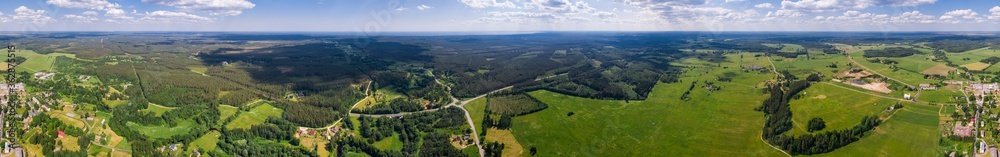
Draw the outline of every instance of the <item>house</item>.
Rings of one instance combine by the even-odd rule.
[[[174,151],[178,148],[176,147],[180,144],[171,144],[169,147],[169,149],[172,151]]]
[[[60,138],[64,137],[65,135],[65,133],[63,131],[59,130],[57,130],[57,137]]]
[[[919,89],[924,90],[936,90],[937,88],[938,87],[928,84],[919,84]]]
[[[911,95],[907,93],[906,95],[905,93],[903,97],[905,97],[903,98],[908,100],[911,99]]]

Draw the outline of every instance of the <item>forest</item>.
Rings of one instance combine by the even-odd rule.
[[[919,51],[911,48],[893,47],[888,47],[881,50],[865,50],[863,56],[866,57],[903,57],[910,56],[915,54],[922,53]]]

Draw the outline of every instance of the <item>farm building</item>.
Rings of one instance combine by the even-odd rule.
[[[936,86],[929,84],[919,84],[919,89],[924,90],[936,90],[937,88]]]
[[[749,66],[745,66],[744,69],[751,70],[759,70],[764,68],[763,66],[755,65],[751,65]]]

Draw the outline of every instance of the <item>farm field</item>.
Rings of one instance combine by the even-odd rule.
[[[248,111],[241,113],[238,117],[228,124],[227,123],[226,128],[231,129],[235,129],[239,128],[248,129],[253,125],[262,124],[269,117],[281,117],[283,111],[280,109],[274,107],[266,103],[262,105],[259,105]]]
[[[826,123],[826,128],[820,131],[813,133],[818,133],[828,131],[848,129],[854,126],[861,121],[862,117],[870,115],[877,115],[894,104],[899,103],[906,105],[913,103],[872,96],[841,88],[833,85],[822,83],[815,83],[801,93],[801,98],[792,100],[789,102],[793,115],[792,121],[794,127],[785,134],[794,135],[800,135],[808,133],[806,129],[807,123],[811,118],[822,118]]]
[[[236,113],[239,109],[239,108],[231,106],[225,105],[219,105],[218,109],[220,113],[219,120],[220,124],[226,119],[236,114]]]
[[[682,79],[687,81],[677,83],[656,85],[647,100],[628,103],[621,101],[589,99],[569,96],[546,91],[533,91],[530,95],[549,105],[548,109],[515,118],[513,126],[510,130],[523,147],[537,146],[539,156],[647,156],[662,152],[674,152],[678,156],[706,154],[749,156],[778,156],[782,153],[770,147],[760,139],[760,131],[763,127],[763,113],[753,110],[766,98],[764,94],[747,95],[737,93],[758,93],[755,85],[774,76],[769,73],[743,72],[734,67],[727,70],[705,70],[713,75],[686,73]],[[686,89],[694,81],[710,80],[724,73],[735,73],[733,82],[716,82],[724,89],[713,93],[702,88],[696,88],[690,93],[691,100],[687,101],[680,100],[681,95],[686,91],[674,89]],[[723,66],[737,67],[738,55],[727,55],[731,62],[724,62]],[[745,62],[767,63],[764,59],[756,61],[752,58],[743,58]],[[609,149],[619,150],[613,153],[604,151]],[[571,116],[566,116],[571,112],[575,113]],[[738,97],[731,95],[744,95]]]
[[[505,146],[502,154],[505,156],[531,156],[525,147],[520,144],[510,130],[500,130],[493,128],[491,128],[486,131],[488,132],[485,138],[486,140],[483,142],[490,142],[497,141],[504,144]]]
[[[996,50],[992,50],[987,47],[985,48],[975,49],[964,52],[956,53],[946,53],[948,60],[957,65],[964,65],[978,62],[983,59],[993,56],[1000,56],[1000,51]]]
[[[872,63],[866,60],[866,58],[862,57],[863,52],[851,52],[849,56],[853,57],[856,62],[878,73],[904,82],[912,85],[926,83],[935,83],[940,81],[924,79],[924,74],[920,73],[924,71],[895,70],[891,69],[889,65],[882,64],[878,63]],[[904,67],[902,64],[900,67]]]
[[[954,90],[938,89],[940,90],[926,90],[922,91],[920,96],[917,98],[919,102],[920,101],[935,103],[958,103],[966,101],[961,99],[956,99],[956,97],[960,98],[965,96],[960,91]]]
[[[486,105],[486,99],[477,99],[470,102],[463,106],[469,113],[472,119],[475,126],[479,127],[483,126],[482,123],[484,118]],[[478,129],[482,129],[480,128],[475,128]]]
[[[166,124],[162,125],[152,126],[142,125],[132,122],[128,122],[128,127],[136,130],[140,133],[149,137],[159,139],[167,139],[173,136],[187,133],[192,127],[197,125],[194,121],[190,120],[182,120],[177,122],[177,126],[172,127],[166,126]]]
[[[971,63],[962,65],[961,66],[966,68],[970,70],[977,71],[981,71],[985,69],[986,69],[991,66],[990,64],[979,62],[975,62]]]
[[[57,53],[43,54],[39,54],[32,50],[18,50],[15,53],[17,56],[26,58],[26,61],[17,66],[18,70],[25,70],[26,72],[33,73],[43,71],[51,71],[53,63],[56,59],[56,57],[61,56],[72,58],[76,58],[76,54]],[[5,55],[0,56],[0,60],[5,60],[9,58]],[[2,70],[6,70],[7,66],[3,66]]]
[[[904,105],[903,109],[896,112],[890,120],[884,122],[874,130],[863,138],[856,142],[828,153],[816,155],[817,156],[936,156],[937,146],[940,135],[938,129],[938,106],[924,105]]]
[[[217,142],[218,142],[221,135],[222,134],[217,131],[210,131],[199,138],[195,140],[190,143],[187,151],[190,152],[194,150],[194,149],[198,149],[201,152],[206,152],[214,150],[217,146]]]

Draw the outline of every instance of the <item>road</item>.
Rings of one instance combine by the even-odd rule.
[[[879,97],[883,98],[896,100],[901,101],[905,101],[923,104],[927,104],[927,102],[923,102],[910,100],[898,98],[891,97],[887,96],[879,95],[861,91],[854,89],[841,86],[831,83],[827,82],[823,82],[821,83],[832,85],[840,88],[849,90],[860,93],[865,94],[872,96]]]
[[[470,126],[475,144],[479,150],[480,157],[485,157],[485,151],[480,143],[477,128],[474,123],[469,112],[463,108],[463,106],[474,100],[481,98],[493,93],[512,88],[514,86],[509,86],[492,91],[472,98],[464,101],[462,101],[454,96],[451,91],[451,87],[443,84],[439,79],[435,78],[435,82],[440,85],[445,86],[449,94],[449,97],[453,100],[449,104],[439,108],[418,111],[412,112],[406,112],[391,114],[368,114],[350,113],[349,116],[358,116],[381,117],[398,117],[417,113],[432,112],[437,111],[443,108],[455,107],[462,110],[464,112],[467,122]],[[358,102],[353,106],[357,106],[361,102]],[[365,93],[368,93],[367,88]],[[353,110],[354,107],[350,108]]]

